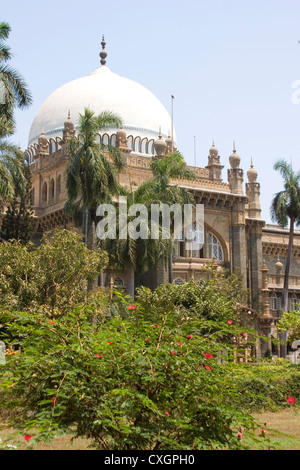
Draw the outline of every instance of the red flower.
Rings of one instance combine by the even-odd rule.
[[[56,397],[53,397],[51,402],[52,406],[56,405],[56,401],[57,401]]]
[[[208,370],[212,369],[207,365],[205,365],[205,368]]]
[[[157,324],[152,325],[153,328],[156,328],[160,325]]]
[[[108,341],[109,344],[112,344],[112,341]]]
[[[24,438],[27,442],[31,440],[30,439],[33,437],[31,435],[27,434],[24,436]]]
[[[151,338],[146,338],[146,341],[149,341],[150,339]]]
[[[265,429],[261,429],[261,432],[264,436],[266,432],[266,430]]]
[[[54,325],[54,321],[50,320],[49,323],[50,324]]]
[[[129,304],[131,305],[128,305],[127,310],[130,311],[131,310],[135,310],[136,308],[137,307],[133,304]]]
[[[289,404],[294,404],[295,402],[295,401],[294,397],[288,396],[287,401]]]
[[[176,353],[177,352],[173,351],[172,350],[171,355],[176,355]]]
[[[234,322],[232,320],[228,320],[227,324],[228,323],[230,325]]]
[[[192,339],[192,335],[190,335],[186,338],[191,339]]]
[[[245,338],[247,338],[247,333],[242,333],[241,336],[242,334],[243,338],[247,339]]]
[[[95,354],[96,357],[100,358],[104,357],[103,356],[99,354]]]
[[[210,359],[213,358],[213,355],[209,353],[205,353],[205,357]]]
[[[169,416],[169,412],[166,411],[165,414],[167,416]]]
[[[242,433],[238,433],[237,435],[238,439],[241,439],[242,437]]]
[[[179,341],[176,343],[180,346],[182,346],[182,343]]]

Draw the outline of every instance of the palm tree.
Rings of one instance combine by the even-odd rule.
[[[32,190],[30,170],[24,159],[24,153],[18,148],[10,144],[6,145],[4,154],[1,154],[1,149],[3,149],[3,142],[0,141],[0,160],[2,167],[7,171],[9,178],[8,184],[11,189],[11,195],[5,197],[5,201],[7,209],[2,219],[1,233],[1,237],[5,240],[17,239],[25,243],[29,241],[34,224],[33,211],[31,207],[32,203]]]
[[[134,299],[134,272],[144,273],[155,267],[160,262],[169,261],[169,274],[171,274],[173,242],[172,238],[163,238],[163,228],[159,220],[157,228],[159,237],[155,239],[151,239],[151,229],[155,228],[151,219],[151,206],[154,204],[166,204],[170,206],[173,204],[177,204],[181,206],[193,203],[193,196],[189,191],[172,183],[172,178],[181,178],[196,179],[195,173],[187,168],[182,156],[178,151],[167,155],[161,159],[154,156],[151,163],[151,168],[153,175],[151,179],[141,184],[136,190],[122,193],[127,197],[128,213],[130,207],[136,204],[142,204],[147,210],[147,217],[143,218],[140,227],[140,232],[144,232],[144,237],[137,238],[132,236],[132,227],[131,223],[135,216],[127,216],[126,224],[128,234],[127,238],[119,238],[120,226],[116,227],[116,237],[113,239],[108,238],[101,243],[102,247],[109,253],[111,269],[126,271],[126,281],[127,293]],[[169,279],[172,283],[172,274]],[[173,233],[171,228],[171,237]],[[119,221],[118,215],[116,220]]]
[[[23,109],[29,106],[32,102],[32,97],[23,78],[14,68],[10,67],[7,63],[12,57],[10,49],[4,42],[9,36],[11,29],[7,23],[1,21],[0,26],[0,93],[1,97],[0,102],[0,137],[4,137],[5,135],[12,134],[14,129],[14,121],[13,112],[15,107]]]
[[[26,182],[25,167],[23,155],[23,152],[14,145],[1,138],[0,140],[0,211],[3,209],[4,203],[9,203],[13,197],[24,197],[26,190]]]
[[[153,178],[139,187],[138,192],[144,200],[148,200],[148,204],[167,204],[169,205],[178,204],[182,207],[186,204],[193,204],[194,200],[192,194],[184,188],[172,183],[172,179],[179,179],[196,180],[196,173],[192,170],[188,168],[181,153],[177,150],[168,154],[162,158],[155,157],[152,159],[151,168],[153,174]],[[169,258],[169,282],[172,283],[173,281],[172,258],[173,244],[172,244],[168,254]]]
[[[280,172],[284,182],[284,189],[276,194],[275,195],[272,201],[271,208],[271,215],[273,220],[283,227],[286,227],[289,223],[289,240],[285,268],[283,295],[283,304],[282,308],[283,312],[288,312],[288,296],[290,267],[292,254],[294,231],[295,224],[300,224],[300,173],[295,173],[292,167],[292,165],[283,160],[279,160],[274,164],[274,169]],[[286,347],[283,343],[282,352],[283,357],[286,357]],[[285,344],[287,336],[286,332],[284,332],[283,341]]]
[[[96,218],[96,211],[99,204],[111,201],[111,196],[119,193],[119,185],[117,179],[117,172],[126,164],[121,154],[116,148],[95,142],[98,131],[108,127],[113,128],[117,128],[121,126],[121,118],[112,112],[104,112],[97,116],[89,109],[85,107],[84,114],[80,114],[79,125],[79,133],[78,138],[75,137],[70,140],[68,146],[69,158],[66,169],[66,177],[67,199],[65,206],[65,211],[68,216],[73,216],[78,225],[82,222],[82,229],[85,241],[90,248],[93,248],[94,230],[94,225]]]

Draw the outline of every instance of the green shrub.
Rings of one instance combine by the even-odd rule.
[[[217,341],[215,333],[199,334],[207,321],[211,326],[211,320],[166,312],[155,318],[155,322],[144,319],[144,313],[138,309],[128,310],[121,301],[119,308],[124,314],[106,317],[106,302],[102,308],[88,305],[84,307],[77,306],[74,310],[52,320],[39,313],[7,313],[6,326],[9,333],[18,339],[21,349],[19,353],[7,357],[6,364],[1,366],[0,391],[0,403],[13,411],[12,424],[26,434],[35,435],[30,444],[42,439],[52,438],[59,432],[75,432],[77,436],[90,438],[98,448],[111,450],[142,449],[241,449],[246,447],[245,441],[238,438],[240,428],[257,447],[265,445],[266,440],[255,440],[253,432],[256,426],[254,419],[239,407],[240,393],[236,387],[234,375],[220,360],[225,348],[230,357],[232,349]],[[214,333],[219,329],[228,334],[231,327],[226,321],[214,325]]]

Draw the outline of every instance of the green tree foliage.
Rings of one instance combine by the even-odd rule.
[[[39,247],[35,247],[31,242],[25,245],[18,241],[0,243],[0,295],[2,307],[24,310],[41,309],[51,314],[62,312],[85,300],[87,295],[86,286],[88,281],[98,275],[107,262],[106,254],[99,250],[91,251],[87,249],[79,235],[66,230],[56,230],[52,236],[45,234]]]
[[[93,230],[89,230],[89,227],[93,227],[96,217],[96,209],[100,203],[111,201],[111,196],[119,192],[119,186],[117,176],[118,170],[125,165],[124,159],[120,153],[116,148],[97,143],[96,138],[100,130],[109,127],[116,128],[121,126],[121,120],[118,116],[111,112],[104,112],[97,117],[92,111],[85,107],[84,114],[80,114],[78,138],[74,138],[70,139],[68,147],[69,158],[66,169],[66,178],[67,200],[65,206],[65,211],[68,216],[73,216],[78,225],[82,225],[83,233],[87,242],[89,237],[88,232],[93,233]],[[93,239],[91,234],[89,246],[93,247]]]
[[[173,311],[183,312],[201,316],[213,320],[230,320],[242,324],[242,313],[247,304],[247,292],[243,289],[242,280],[237,274],[229,275],[227,271],[218,267],[215,263],[211,263],[203,268],[203,277],[197,285],[193,279],[181,285],[169,284],[160,286],[154,291],[144,287],[138,288],[136,300],[145,311],[149,319],[154,319],[166,309],[172,308]]]
[[[32,97],[25,82],[19,73],[7,64],[12,58],[12,54],[10,49],[5,42],[8,38],[11,30],[10,26],[4,22],[0,22],[0,211],[3,210],[4,203],[12,202],[14,197],[18,197],[20,193],[20,187],[24,184],[25,178],[21,170],[20,153],[16,146],[10,143],[6,138],[13,133],[15,128],[14,115],[15,108],[25,109],[32,103]]]
[[[106,238],[100,245],[109,253],[110,265],[113,269],[126,270],[134,279],[134,272],[143,273],[155,268],[160,261],[166,262],[172,254],[174,246],[173,220],[174,214],[170,213],[170,238],[164,238],[161,216],[157,227],[151,217],[151,206],[155,204],[159,206],[163,204],[171,206],[175,204],[183,208],[184,204],[194,204],[194,199],[190,191],[171,182],[173,178],[181,178],[193,180],[197,177],[194,172],[188,168],[180,152],[176,151],[161,158],[153,157],[151,163],[152,178],[142,183],[137,189],[127,191],[123,188],[122,195],[127,198],[127,220],[121,219],[127,230],[127,238],[120,237],[120,228],[118,222],[116,228],[116,238]],[[132,236],[132,222],[137,215],[130,216],[130,207],[141,205],[147,209],[147,216],[143,218],[138,229],[142,235],[137,238]],[[154,240],[151,233],[151,228],[157,228],[158,238]],[[117,221],[119,221],[119,207],[116,207]],[[129,294],[134,298],[134,289]],[[134,285],[133,279],[130,284]]]
[[[0,138],[13,134],[15,126],[13,112],[16,107],[23,109],[28,107],[32,102],[32,96],[22,76],[15,69],[8,65],[8,63],[12,58],[12,54],[10,48],[5,43],[9,36],[11,29],[7,23],[1,21],[0,26],[0,89],[1,93],[0,108]]]
[[[283,227],[285,227],[289,224],[289,241],[285,267],[283,295],[283,312],[288,312],[288,296],[289,284],[290,268],[292,253],[294,234],[294,228],[296,224],[300,224],[300,171],[296,173],[293,169],[291,164],[289,164],[283,160],[279,160],[274,166],[275,170],[279,171],[283,179],[284,185],[284,189],[276,194],[273,199],[271,207],[271,215],[274,220]],[[286,346],[283,344],[281,355],[286,358]],[[286,342],[286,332],[283,332],[283,341]]]
[[[145,318],[145,310],[131,306],[119,310],[119,315],[106,317],[109,305],[104,302],[101,314],[97,314],[93,305],[78,306],[71,312],[51,320],[40,314],[13,313],[6,316],[6,327],[10,335],[19,338],[15,341],[22,348],[19,353],[8,356],[0,381],[0,402],[11,409],[12,424],[25,433],[33,436],[30,445],[42,439],[52,438],[61,432],[74,433],[78,436],[90,438],[96,448],[103,450],[165,450],[244,449],[250,444],[258,448],[266,443],[261,437],[256,439],[253,433],[257,425],[252,417],[243,411],[240,405],[241,396],[235,385],[235,375],[221,362],[226,346],[218,341],[217,329],[228,335],[232,334],[232,326],[221,317],[215,327],[215,334],[211,333],[210,320],[186,311],[178,315],[170,308],[155,316],[155,323]],[[231,357],[230,346],[227,347],[226,361]],[[241,439],[241,433],[247,436],[247,440]]]
[[[292,311],[288,312],[284,312],[283,315],[277,323],[277,327],[279,331],[288,331],[289,333],[289,337],[288,339],[289,343],[300,339],[300,312],[298,311]]]
[[[18,150],[17,157],[19,157],[12,161],[19,164],[19,172],[15,178],[14,193],[12,202],[7,204],[7,209],[2,219],[1,236],[2,239],[8,241],[14,239],[19,240],[23,243],[27,243],[30,240],[34,226],[34,213],[32,209],[32,192],[31,177],[29,168],[25,165],[22,152]]]

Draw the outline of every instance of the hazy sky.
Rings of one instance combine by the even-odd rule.
[[[173,111],[178,147],[188,164],[204,167],[207,163],[208,151],[214,139],[224,166],[223,178],[227,183],[227,170],[234,140],[246,176],[252,157],[261,187],[262,217],[270,223],[269,206],[274,193],[282,189],[282,178],[273,169],[274,162],[280,158],[287,159],[297,171],[300,166],[300,67],[300,0],[188,0],[116,1],[76,0],[64,2],[53,0],[11,0],[1,6],[1,20],[9,23],[12,29],[8,42],[15,56],[11,64],[21,73],[33,94],[34,103],[28,110],[16,112],[17,132],[12,140],[26,150],[31,124],[37,111],[44,101],[55,89],[69,81],[92,72],[98,67],[102,34],[105,35],[108,66],[113,72],[141,83],[154,93],[171,113],[171,95],[175,96]]]

